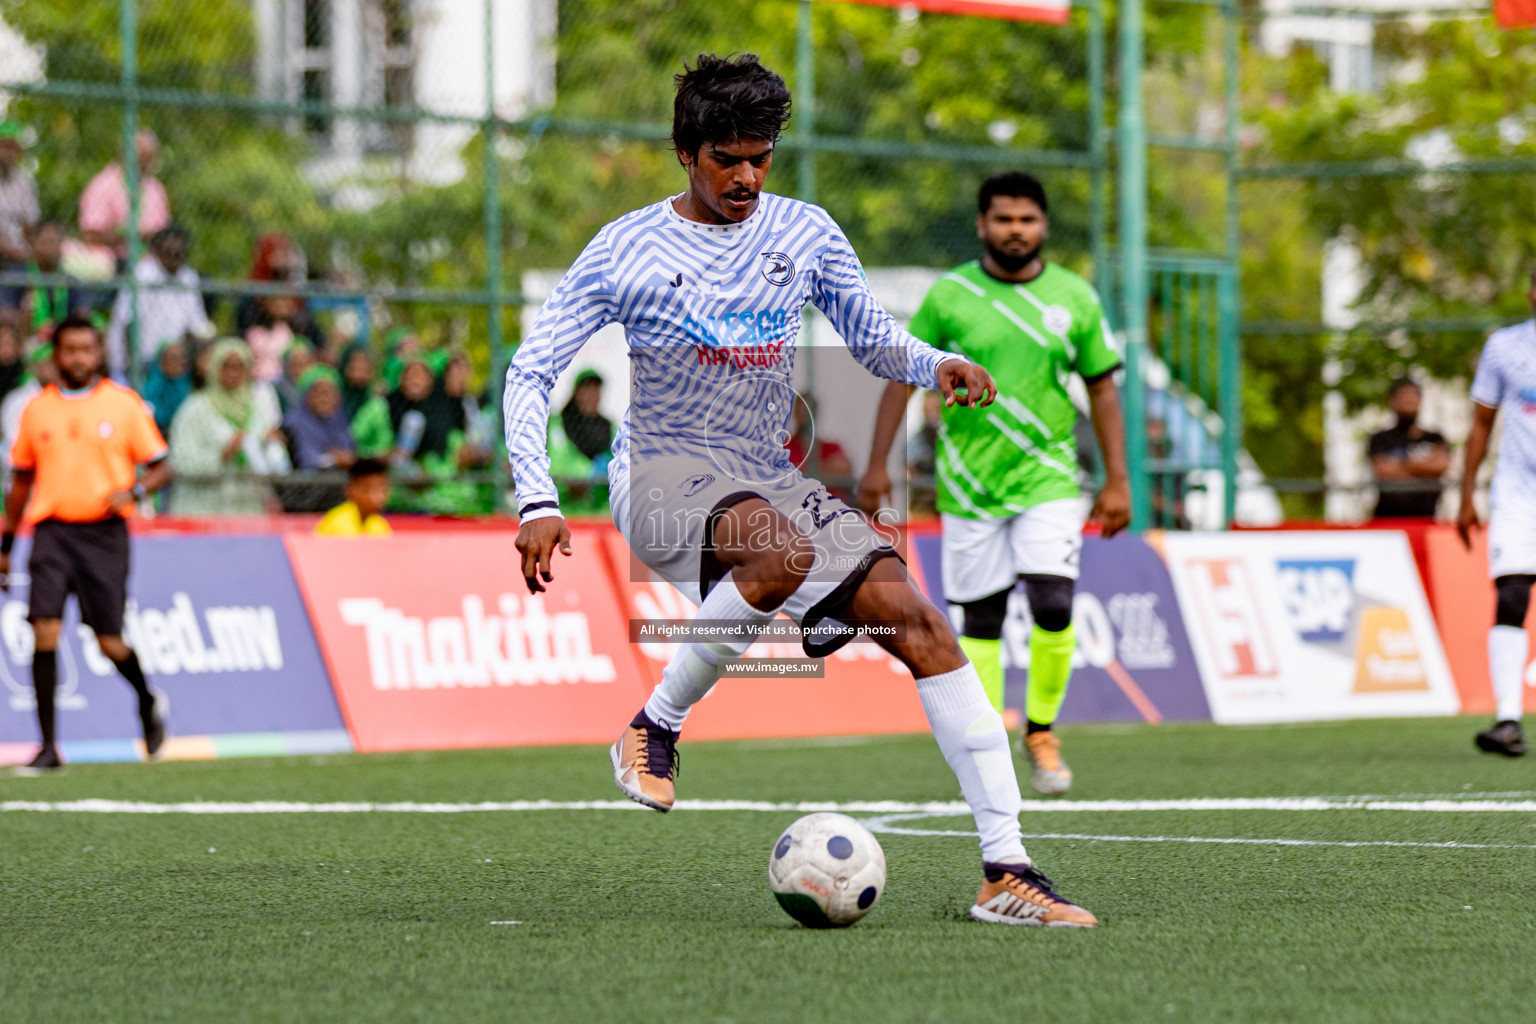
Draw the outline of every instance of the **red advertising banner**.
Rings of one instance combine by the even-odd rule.
[[[284,540],[356,749],[362,752],[514,745],[612,742],[649,693],[629,644],[602,550],[606,529],[573,530],[572,557],[556,556],[556,577],[546,594],[529,595],[511,534],[427,534],[361,539],[289,535]]]
[[[1493,6],[1496,21],[1501,28],[1514,29],[1536,27],[1536,0],[1494,0]]]
[[[1493,713],[1495,709],[1487,656],[1489,630],[1493,627],[1496,596],[1493,584],[1489,577],[1485,530],[1474,534],[1472,550],[1467,551],[1453,527],[1443,526],[1432,529],[1427,536],[1430,593],[1442,641],[1460,695],[1463,713]],[[1529,685],[1536,680],[1529,659],[1526,672],[1525,709],[1536,712],[1536,690]],[[1526,617],[1526,630],[1536,630],[1536,605]]]
[[[825,660],[825,678],[734,678],[722,681],[693,709],[684,732],[688,740],[765,738],[921,732],[928,726],[909,670],[874,644],[860,640],[844,646]],[[671,586],[653,575],[633,560],[621,535],[614,529],[606,537],[618,587],[626,606],[626,617],[638,619],[691,619],[696,609]],[[677,647],[669,643],[642,643],[632,646],[650,689]],[[799,643],[760,642],[746,652],[748,657],[804,657]]]
[[[842,0],[869,5],[903,8],[915,8],[925,12],[977,16],[1008,20],[1025,21],[1059,25],[1067,23],[1070,13],[1070,0]]]

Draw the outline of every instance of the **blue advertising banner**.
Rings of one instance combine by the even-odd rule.
[[[281,539],[275,536],[135,536],[124,633],[153,685],[168,695],[170,735],[166,757],[204,757],[351,750],[351,745]],[[118,760],[137,756],[138,723],[132,691],[101,652],[71,600],[66,613],[59,657],[58,728],[66,760]],[[10,592],[0,598],[0,732],[0,745],[11,760],[23,746],[34,750],[37,736],[30,674],[33,640],[27,617],[27,540],[18,541]]]
[[[1124,536],[1113,539],[1085,538],[1080,577],[1074,602],[1077,650],[1073,660],[1074,671],[1060,720],[1065,723],[1122,721],[1209,720],[1211,714],[1167,567],[1157,552],[1140,537]],[[1011,595],[1003,639],[1006,706],[1023,709],[1028,679],[1028,643],[1031,621],[1023,588],[1018,586]],[[932,600],[942,608],[947,608],[942,590],[942,541],[938,533],[914,533],[911,540]],[[959,609],[950,608],[951,618],[959,625]]]

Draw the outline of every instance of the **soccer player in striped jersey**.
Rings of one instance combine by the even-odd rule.
[[[1004,699],[1001,640],[1009,596],[1022,578],[1033,621],[1022,750],[1032,767],[1032,786],[1043,794],[1065,794],[1073,780],[1051,727],[1064,703],[1075,645],[1072,612],[1086,508],[1080,497],[1073,429],[1078,415],[1067,389],[1071,374],[1079,375],[1086,386],[1090,414],[1104,457],[1106,480],[1092,511],[1107,538],[1128,525],[1130,505],[1123,421],[1112,374],[1121,366],[1095,290],[1083,278],[1040,255],[1049,230],[1047,198],[1042,184],[1030,175],[1009,171],[989,177],[979,189],[977,231],[985,255],[944,275],[931,289],[909,325],[915,336],[986,365],[998,381],[998,403],[982,415],[958,416],[946,409],[936,452],[937,503],[943,523],[942,557],[944,597],[964,610],[960,645],[977,669],[994,707],[1001,713]],[[868,468],[860,486],[860,502],[871,515],[891,489],[886,460],[912,387],[893,380],[882,399]]]
[[[901,329],[873,298],[848,239],[823,209],[762,191],[791,99],[781,78],[752,57],[705,56],[678,78],[672,138],[689,185],[683,193],[626,215],[602,228],[553,290],[509,366],[504,401],[506,437],[522,522],[517,542],[529,591],[540,592],[552,577],[553,553],[571,553],[545,446],[549,391],[591,334],[611,322],[624,325],[630,355],[631,397],[608,471],[614,520],[639,560],[697,604],[696,637],[679,646],[655,690],[610,750],[615,782],[630,799],[665,812],[675,801],[676,741],[690,709],[720,678],[719,658],[740,655],[778,612],[801,624],[808,655],[832,651],[861,627],[912,670],[928,720],[978,824],[985,880],[970,914],[992,923],[1092,927],[1094,916],[1058,896],[1024,851],[1019,823],[1020,798],[1004,726],[944,617],[912,585],[896,552],[866,520],[792,465],[784,447],[795,398],[791,375],[804,305],[812,303],[830,319],[860,363],[880,377],[938,390],[975,414],[994,397],[992,377],[976,363],[925,344]]]

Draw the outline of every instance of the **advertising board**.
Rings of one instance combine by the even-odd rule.
[[[1212,713],[1218,723],[1252,723],[1358,717],[1453,714],[1460,708],[1457,694],[1406,538],[1397,531],[1306,532],[1160,535],[1162,545],[1201,669]]]
[[[350,749],[350,743],[280,538],[266,536],[134,536],[124,637],[137,652],[150,683],[168,695],[170,736],[163,755],[170,758],[320,752]],[[59,651],[58,728],[66,761],[121,760],[137,758],[139,729],[133,692],[100,650],[71,600],[67,608]],[[0,760],[29,759],[37,740],[30,672],[34,638],[27,620],[27,537],[17,542],[10,593],[0,595],[0,682],[7,704],[0,718]]]
[[[1078,646],[1073,659],[1074,672],[1061,715],[1061,722],[1200,720],[1211,717],[1169,574],[1158,554],[1140,537],[1124,536],[1108,540],[1086,537],[1082,551],[1082,574],[1073,603]],[[1005,704],[1012,709],[1023,709],[1027,689],[1031,620],[1022,587],[1016,587],[1010,597],[1004,630]],[[942,542],[937,531],[913,534],[912,546],[923,569],[929,595],[941,608],[947,608],[942,590]],[[958,608],[949,608],[957,630],[963,620]]]
[[[612,742],[649,693],[631,653],[601,547],[606,529],[573,529],[572,556],[555,555],[554,580],[543,594],[528,593],[511,533],[436,533],[360,539],[289,535],[285,541],[357,750],[368,751],[571,743]]]
[[[1464,546],[1453,527],[1443,526],[1432,529],[1427,536],[1430,595],[1445,651],[1460,694],[1463,712],[1493,714],[1495,707],[1488,664],[1488,633],[1494,622],[1496,593],[1488,573],[1487,538],[1485,530],[1473,534],[1471,551]],[[1527,654],[1525,702],[1527,711],[1536,711],[1536,660]],[[1536,604],[1532,605],[1525,622],[1528,632],[1536,629]]]

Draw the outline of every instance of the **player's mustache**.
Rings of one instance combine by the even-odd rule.
[[[754,199],[758,197],[758,192],[737,190],[724,193],[722,198],[733,199]]]

